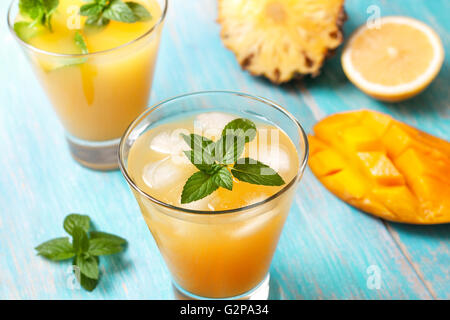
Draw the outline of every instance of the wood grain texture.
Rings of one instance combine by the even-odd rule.
[[[0,27],[0,166],[2,170],[0,177],[0,299],[173,299],[170,276],[142,218],[137,205],[120,172],[95,172],[81,167],[70,158],[61,127],[20,49],[3,23]],[[450,298],[449,251],[450,225],[418,226],[389,223],[360,212],[334,197],[307,170],[298,190],[271,267],[271,299],[417,299]],[[347,1],[345,6],[350,18],[343,29],[347,35],[366,20],[368,5],[378,5],[382,15],[408,15],[424,21],[436,30],[441,37],[446,51],[446,61],[438,77],[424,93],[409,101],[393,104],[377,102],[365,95],[348,82],[340,66],[340,52],[326,64],[320,77],[277,87],[263,79],[255,78],[240,70],[233,54],[224,48],[219,37],[219,27],[216,23],[216,5],[214,0],[171,0],[164,32],[150,104],[183,93],[202,90],[235,90],[263,96],[278,102],[294,114],[308,132],[318,119],[333,112],[365,107],[384,112],[442,138],[450,139],[449,70],[449,38],[450,22],[447,17],[450,7],[447,0]],[[69,263],[53,263],[36,256],[33,247],[50,238],[63,235],[62,223],[64,216],[71,212],[89,214],[99,230],[115,233],[129,240],[129,246],[122,255],[101,258],[102,279],[95,292],[89,293],[70,286],[71,278]],[[381,272],[381,288],[372,290],[367,287],[367,267],[377,265]],[[0,16],[6,17],[7,0],[0,3]]]

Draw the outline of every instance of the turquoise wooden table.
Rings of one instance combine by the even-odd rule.
[[[7,29],[6,20],[7,0],[0,3],[0,15],[3,21],[0,26],[0,272],[0,299],[173,299],[169,274],[139,211],[137,204],[120,172],[96,172],[81,167],[71,159],[63,135],[62,128],[32,73],[27,61]],[[363,213],[338,200],[319,183],[308,169],[300,185],[271,266],[271,299],[450,299],[450,225],[419,226],[390,223]],[[382,15],[407,15],[425,21],[440,35],[446,50],[446,61],[438,77],[426,91],[412,100],[396,104],[380,103],[366,96],[347,81],[340,64],[340,51],[326,64],[320,77],[278,87],[241,71],[232,53],[224,48],[219,37],[219,27],[216,23],[216,0],[171,0],[164,32],[150,104],[186,92],[217,89],[242,91],[275,100],[294,114],[308,132],[317,120],[330,113],[364,107],[384,112],[442,138],[450,139],[449,69],[450,53],[450,2],[446,0],[346,1],[346,7],[349,17],[344,29],[347,36],[368,18],[368,5],[378,5]],[[70,212],[89,214],[99,229],[120,235],[129,240],[129,246],[123,254],[101,259],[102,276],[98,287],[91,293],[71,286],[70,263],[53,263],[35,255],[34,247],[45,240],[63,235],[62,220]]]

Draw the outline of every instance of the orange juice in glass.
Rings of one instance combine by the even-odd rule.
[[[171,273],[177,296],[190,298],[237,299],[267,298],[269,287],[269,267],[294,196],[296,187],[301,178],[307,159],[308,150],[306,137],[302,128],[292,115],[277,105],[265,99],[232,92],[202,92],[182,96],[162,102],[146,112],[133,122],[122,139],[119,149],[120,167],[136,198],[144,218]],[[234,148],[222,147],[226,129],[243,120],[254,124],[256,133],[243,143],[243,147],[234,155]],[[207,147],[202,151],[213,155],[215,161],[206,163],[215,168],[196,163],[197,158],[192,156],[194,150],[193,135],[202,138]],[[231,178],[231,185],[217,181],[219,187],[208,185],[214,183],[218,171]],[[199,184],[187,185],[191,178],[198,175],[207,178]],[[231,161],[225,161],[219,155],[229,153],[224,149],[231,150]],[[244,159],[254,160],[250,167]],[[206,159],[203,152],[200,162]],[[206,151],[212,145],[214,151]]]
[[[79,0],[59,0],[47,23],[35,22],[27,11],[19,8],[23,4],[16,0],[11,4],[8,16],[8,22],[11,30],[27,55],[39,80],[64,127],[71,154],[78,162],[90,168],[102,170],[117,168],[117,149],[120,138],[132,120],[145,109],[149,98],[163,23],[167,8],[167,0],[133,0],[133,6],[145,11],[145,18],[132,20],[127,22],[105,19],[92,26],[86,22],[91,17],[81,15],[80,7],[96,3]],[[129,1],[104,0],[104,10],[109,6],[126,5]]]

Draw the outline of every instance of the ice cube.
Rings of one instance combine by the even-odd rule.
[[[168,156],[160,160],[149,164],[144,167],[143,179],[146,184],[151,188],[158,189],[171,186],[181,181],[185,181],[186,171],[184,167],[176,164],[172,160],[172,156]]]
[[[283,145],[278,145],[274,144],[268,145],[262,142],[258,143],[256,139],[251,142],[247,145],[249,156],[250,158],[255,159],[267,165],[273,169],[278,172],[285,172],[289,170],[290,166],[290,158],[288,153],[286,149]]]
[[[258,156],[258,161],[259,161],[267,165],[276,171],[281,172],[289,170],[290,165],[290,161],[288,153],[281,146],[278,148],[272,146],[265,150],[261,149]]]
[[[194,132],[200,135],[205,136],[211,139],[216,139],[220,136],[223,129],[227,124],[237,118],[234,116],[229,114],[218,112],[206,112],[208,113],[203,113],[196,116],[194,120]]]
[[[169,130],[163,131],[159,133],[151,140],[150,144],[150,148],[155,151],[165,154],[168,154],[172,156],[172,160],[177,164],[190,163],[189,159],[184,155],[183,151],[189,150],[190,148],[186,141],[182,138],[181,133],[185,134],[189,134],[189,131],[184,129],[178,129],[174,130]]]
[[[215,207],[214,209],[213,203],[216,196],[214,193],[202,199],[188,203],[184,204],[179,203],[181,204],[178,205],[184,208],[193,210],[210,211],[214,211]]]
[[[191,149],[190,148],[186,141],[182,138],[181,133],[189,135],[189,131],[184,129],[178,129],[174,130],[169,130],[163,131],[159,133],[151,140],[150,144],[150,148],[158,152],[166,154],[179,154],[183,151]]]

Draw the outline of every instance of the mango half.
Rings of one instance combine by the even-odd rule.
[[[446,141],[416,129],[385,114],[368,110],[360,110],[329,115],[314,126],[314,135],[309,135],[310,153],[309,165],[312,171],[325,187],[342,200],[364,211],[388,220],[416,224],[434,224],[450,222],[450,143]]]

